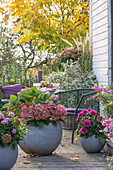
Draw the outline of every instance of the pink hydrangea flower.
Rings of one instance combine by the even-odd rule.
[[[9,112],[9,114],[7,114],[11,117],[14,117],[15,116],[14,112]]]
[[[95,110],[91,110],[89,113],[89,115],[95,116],[97,113],[97,111]]]
[[[16,129],[13,129],[12,132],[14,134],[16,134]]]
[[[91,120],[85,120],[83,123],[83,124],[85,127],[89,127],[91,122],[89,121]]]
[[[12,139],[10,134],[4,134],[1,138],[3,143],[10,143]]]
[[[82,134],[86,134],[87,130],[85,127],[82,127],[80,130],[80,131]]]
[[[99,122],[103,120],[103,116],[98,116],[97,119]]]

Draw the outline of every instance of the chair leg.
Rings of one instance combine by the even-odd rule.
[[[72,134],[72,142],[71,142],[73,145],[74,137],[75,125],[76,113],[74,115],[73,125]]]

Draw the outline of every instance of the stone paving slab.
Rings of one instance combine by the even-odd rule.
[[[73,143],[75,144],[71,144],[71,131],[69,130],[63,130],[63,137],[62,142],[53,154],[51,155],[39,157],[27,158],[25,158],[21,157],[26,155],[19,147],[19,155],[17,161],[17,162],[13,168],[11,169],[14,170],[55,170],[76,170],[74,169],[81,170],[109,170],[108,164],[106,160],[106,156],[107,156],[106,152],[103,150],[99,153],[93,154],[89,154],[84,151],[81,146],[79,140],[75,142]],[[22,163],[22,161],[26,161],[26,160],[31,162],[30,164],[26,164]],[[38,167],[41,163],[42,167]],[[77,160],[79,161],[75,161],[75,157]]]

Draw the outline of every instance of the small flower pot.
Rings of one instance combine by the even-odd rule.
[[[113,142],[109,141],[107,141],[108,151],[109,155],[112,156],[113,154]]]
[[[19,145],[24,152],[29,153],[34,153],[42,156],[43,155],[49,155],[57,148],[61,141],[62,135],[62,128],[60,123],[59,121],[55,127],[52,123],[50,123],[47,125],[43,125],[43,127],[37,127],[30,125],[28,125],[28,129],[30,130],[28,134],[26,135],[25,136],[23,140],[19,142]]]
[[[95,135],[91,135],[93,136],[87,138],[81,137],[80,140],[81,145],[84,150],[88,153],[97,153],[101,151],[104,147],[105,143],[105,139],[102,139],[102,141],[98,138],[100,137],[96,138],[95,139]]]
[[[14,150],[12,147],[12,143],[11,145],[7,146],[9,145],[5,145],[5,147],[4,147],[0,145],[0,170],[9,170],[15,165],[18,155],[18,148],[16,145]]]

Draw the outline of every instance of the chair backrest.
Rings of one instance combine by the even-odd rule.
[[[92,96],[97,92],[92,89],[88,88],[79,88],[77,89],[68,90],[64,91],[60,91],[57,93],[59,96],[59,103],[64,105],[67,108],[76,108],[78,105],[78,108],[84,109],[88,109],[89,107],[98,111],[99,111],[99,103],[97,99],[93,100],[95,99],[92,99]]]

